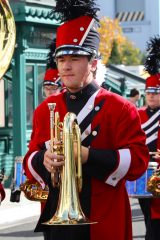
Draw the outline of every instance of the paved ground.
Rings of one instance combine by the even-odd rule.
[[[19,203],[14,203],[10,202],[10,189],[6,189],[6,197],[5,201],[3,201],[0,207],[0,240],[4,240],[2,239],[9,240],[17,240],[18,236],[18,240],[29,239],[33,239],[42,240],[43,238],[41,233],[34,233],[33,230],[35,226],[39,216],[40,212],[40,206],[39,202],[35,202],[27,200],[24,196],[22,192],[21,195],[21,199]],[[133,234],[133,239],[136,240],[144,240],[145,230],[144,222],[143,218],[137,199],[132,198],[130,200],[132,212]]]
[[[145,233],[145,229],[144,220],[142,213],[139,206],[138,200],[133,198],[130,198],[131,207],[132,211],[132,218],[133,234],[133,239],[138,240],[144,240]]]
[[[13,226],[17,225],[30,218],[39,216],[40,212],[40,203],[27,200],[24,196],[22,191],[20,201],[21,202],[17,203],[10,202],[10,189],[5,189],[6,195],[6,196],[5,200],[1,203],[0,210],[0,229],[3,229],[7,227],[8,226]]]

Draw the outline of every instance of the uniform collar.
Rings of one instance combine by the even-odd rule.
[[[152,108],[148,106],[147,109],[150,113],[156,113],[159,109],[160,111],[160,107],[159,107],[152,109]]]
[[[78,92],[74,93],[72,93],[67,90],[67,98],[74,101],[77,100],[79,100],[90,96],[99,89],[99,86],[93,81],[84,88]]]

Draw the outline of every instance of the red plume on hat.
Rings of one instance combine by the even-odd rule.
[[[146,80],[146,92],[155,92],[159,93],[160,91],[160,39],[157,35],[157,37],[150,38],[150,39],[147,43],[147,47],[146,52],[147,50],[148,54],[145,61],[144,68],[145,66],[145,71],[147,71],[150,75]]]
[[[89,55],[94,56],[98,53],[99,43],[99,34],[96,29],[98,27],[97,23],[98,23],[97,11],[99,10],[93,0],[56,0],[56,6],[54,10],[55,13],[59,14],[60,17],[63,24],[57,28],[56,44],[56,48],[55,55],[57,57],[64,55]]]

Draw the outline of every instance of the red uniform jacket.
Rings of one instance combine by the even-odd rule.
[[[85,133],[92,132],[95,137],[91,143],[91,147],[97,149],[106,149],[117,150],[118,156],[117,165],[113,172],[106,174],[105,178],[102,180],[97,179],[96,176],[91,176],[91,189],[90,193],[91,205],[91,213],[89,217],[92,221],[99,222],[96,224],[90,225],[90,240],[99,240],[132,240],[132,232],[131,213],[129,200],[125,185],[125,180],[134,180],[140,177],[147,169],[149,158],[148,150],[145,144],[145,134],[141,129],[139,116],[135,107],[126,100],[115,94],[100,88],[89,100],[86,105],[77,116],[78,122],[79,124],[92,107],[97,111],[97,113],[87,130],[82,134],[82,138],[85,139]],[[25,172],[30,179],[35,179],[40,182],[43,187],[45,184],[45,180],[40,172],[33,165],[34,158],[42,148],[42,145],[50,139],[50,125],[49,110],[47,104],[49,102],[56,102],[56,109],[60,114],[61,120],[62,122],[67,110],[64,95],[66,93],[62,93],[56,96],[53,96],[45,100],[34,112],[33,125],[33,130],[28,152],[25,157],[24,164]],[[105,102],[101,108],[100,102]],[[95,130],[98,125],[99,129],[95,131]],[[101,159],[99,159],[99,164],[101,164]],[[43,165],[43,160],[39,162]],[[98,165],[96,170],[98,173]]]
[[[142,127],[146,133],[146,136],[148,133],[147,140],[146,138],[146,143],[147,145],[151,143],[151,141],[152,141],[156,140],[155,145],[155,151],[157,151],[157,149],[160,149],[160,126],[159,128],[160,122],[160,110],[156,111],[152,116],[153,117],[149,117],[147,113],[147,109],[148,108],[144,107],[140,109],[139,108],[139,112],[141,120]],[[160,199],[158,198],[153,198],[151,201],[151,218],[154,219],[160,219]],[[148,134],[149,130],[148,132],[146,131],[150,129],[152,129],[151,134]],[[152,128],[155,127],[154,129]],[[155,128],[155,132],[154,130]]]

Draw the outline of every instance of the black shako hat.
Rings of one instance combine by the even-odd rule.
[[[95,1],[91,0],[56,0],[56,6],[53,11],[59,15],[63,24],[57,28],[55,58],[64,55],[90,55],[94,57],[98,55],[98,51],[100,39],[98,31],[97,32],[98,24],[97,11],[100,9],[96,7]]]

